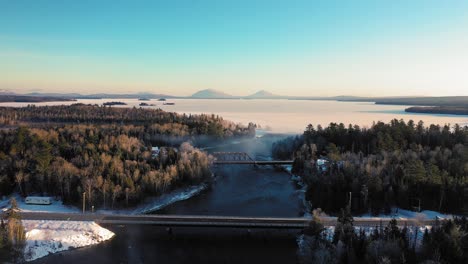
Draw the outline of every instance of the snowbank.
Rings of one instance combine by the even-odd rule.
[[[101,227],[94,222],[84,221],[67,221],[33,220],[24,220],[22,221],[26,231],[26,237],[27,241],[24,253],[26,262],[46,256],[49,254],[75,248],[98,244],[113,237],[114,233],[106,229]]]
[[[186,200],[200,193],[209,186],[206,184],[202,184],[200,185],[196,185],[181,189],[176,190],[169,193],[167,193],[155,198],[152,198],[144,203],[146,204],[135,209],[132,213],[135,214],[145,214],[153,212],[161,209],[169,205],[179,201]]]
[[[449,215],[434,211],[426,210],[421,211],[420,213],[412,211],[399,208],[392,208],[392,213],[387,215],[388,214],[380,214],[376,216],[368,214],[361,215],[354,218],[364,217],[368,218],[366,217],[374,218],[372,217],[383,218],[394,218],[398,220],[399,219],[415,218],[424,219],[435,219],[436,217],[441,218],[447,219],[448,218],[453,218],[453,215]]]

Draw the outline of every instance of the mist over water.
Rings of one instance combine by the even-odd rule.
[[[253,122],[276,133],[302,133],[308,124],[327,126],[331,122],[357,125],[370,127],[374,121],[380,121],[387,122],[393,119],[403,119],[407,121],[411,119],[417,122],[422,119],[425,124],[453,125],[457,123],[463,125],[468,125],[468,116],[447,115],[414,113],[407,113],[403,110],[410,106],[388,105],[378,105],[366,102],[349,102],[306,100],[289,100],[255,99],[250,100],[236,99],[167,99],[167,102],[172,102],[176,105],[163,105],[162,101],[152,100],[143,102],[156,105],[143,108],[160,108],[167,111],[190,114],[214,114],[237,123],[247,124]],[[141,102],[137,99],[80,99],[76,102],[54,102],[38,103],[34,105],[56,105],[60,104],[67,105],[75,103],[96,104],[113,101],[122,101],[128,105],[112,107],[138,107]],[[31,103],[0,103],[0,106],[26,106]]]

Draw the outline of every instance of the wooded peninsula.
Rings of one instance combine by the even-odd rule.
[[[405,112],[416,113],[441,114],[464,115],[468,115],[468,107],[447,106],[437,106],[425,107],[421,106],[419,107],[410,107],[405,109]]]
[[[137,203],[146,197],[158,195],[177,187],[190,185],[209,180],[212,176],[209,168],[211,161],[210,156],[191,145],[189,141],[206,140],[214,141],[234,137],[252,137],[255,133],[255,125],[242,126],[213,115],[182,115],[163,111],[159,109],[120,108],[92,105],[75,104],[70,106],[46,106],[42,107],[30,106],[22,108],[0,108],[0,124],[3,128],[0,132],[0,192],[5,195],[17,191],[23,196],[34,194],[43,194],[60,197],[68,204],[79,204],[82,192],[87,192],[87,204],[102,208],[109,208],[129,206]]]

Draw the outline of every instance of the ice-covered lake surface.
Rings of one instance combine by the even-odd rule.
[[[426,124],[459,124],[464,125],[468,124],[468,116],[414,113],[407,113],[403,110],[409,106],[393,105],[377,105],[371,102],[348,102],[312,100],[286,100],[252,99],[248,100],[234,99],[224,99],[220,100],[210,99],[167,99],[175,105],[165,105],[153,98],[149,104],[156,104],[145,108],[160,108],[167,111],[190,114],[198,114],[202,113],[219,115],[225,119],[240,123],[246,124],[253,122],[274,132],[285,133],[302,133],[307,125],[311,123],[315,125],[319,124],[325,126],[332,122],[348,124],[356,124],[362,126],[371,126],[372,122],[382,121],[387,122],[393,119],[403,119],[407,121],[411,119],[417,122],[422,119]],[[115,101],[125,102],[127,105],[112,107],[138,107],[141,102],[137,99],[80,99],[76,102],[52,102],[38,103],[34,105],[56,105],[60,104],[67,105],[76,103],[95,104],[101,105],[106,102]],[[31,103],[0,103],[0,106],[26,106]]]

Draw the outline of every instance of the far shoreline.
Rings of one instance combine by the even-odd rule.
[[[415,113],[434,114],[452,115],[463,116],[468,116],[468,107],[436,106],[413,106],[415,107],[410,107],[405,109],[405,112],[410,113]]]

